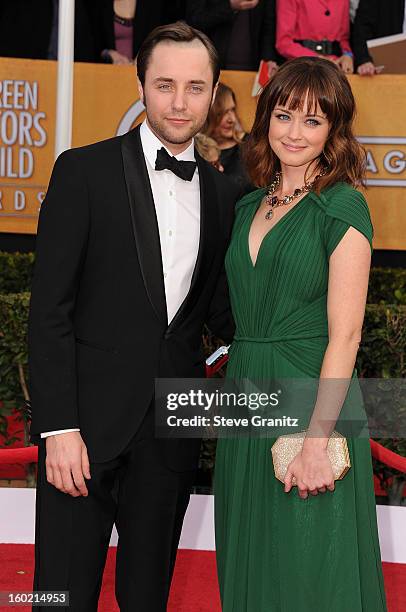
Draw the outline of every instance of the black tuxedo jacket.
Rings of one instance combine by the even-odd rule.
[[[231,8],[229,0],[186,0],[186,21],[191,25],[203,31],[211,38],[219,53],[222,67],[226,61],[228,47],[236,12]],[[279,61],[279,57],[275,49],[275,31],[276,23],[275,0],[260,0],[257,6],[249,11],[250,20],[251,42],[254,46],[252,52],[258,67],[261,59]]]
[[[403,26],[405,6],[404,0],[392,0],[388,3],[383,0],[360,0],[353,27],[352,38],[352,47],[355,58],[355,62],[357,66],[369,61],[373,61],[367,46],[367,41],[371,39],[397,34],[402,32]]]
[[[29,314],[29,372],[32,413],[31,433],[34,441],[40,432],[79,427],[92,461],[100,462],[113,458],[125,447],[137,430],[152,401],[155,377],[204,377],[204,357],[202,349],[202,330],[205,323],[219,336],[229,341],[234,333],[223,263],[232,225],[234,206],[238,195],[233,184],[196,154],[199,172],[201,201],[201,226],[198,256],[189,293],[168,327],[159,236],[154,203],[138,128],[123,136],[63,153],[56,162],[45,201],[41,207],[36,248],[36,259]],[[199,450],[199,440],[162,440],[160,444],[169,466],[176,470],[191,469],[195,465]]]

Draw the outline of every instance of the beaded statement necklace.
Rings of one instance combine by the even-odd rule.
[[[265,199],[265,204],[270,206],[270,208],[265,215],[265,219],[269,220],[272,219],[274,213],[274,209],[281,206],[290,204],[293,200],[299,197],[303,194],[311,191],[316,181],[327,172],[327,168],[324,167],[316,177],[311,182],[307,182],[300,188],[294,190],[293,194],[287,195],[280,199],[277,196],[273,195],[276,190],[280,185],[282,174],[282,172],[276,172],[275,179],[268,188]]]

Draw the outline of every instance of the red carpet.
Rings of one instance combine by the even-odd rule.
[[[215,557],[213,552],[181,550],[178,555],[168,612],[221,612],[215,568]],[[33,565],[33,545],[8,545],[2,544],[0,548],[0,591],[29,591],[32,587]],[[389,612],[406,612],[406,565],[387,563],[383,563]],[[115,549],[110,549],[104,579],[99,612],[120,612],[114,601],[114,571]],[[30,607],[18,607],[22,611],[29,611]]]

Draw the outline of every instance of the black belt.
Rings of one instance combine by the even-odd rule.
[[[317,41],[306,39],[304,40],[294,40],[294,42],[299,43],[303,46],[316,52],[323,55],[334,55],[339,57],[342,55],[342,51],[339,41],[333,41],[325,40]]]

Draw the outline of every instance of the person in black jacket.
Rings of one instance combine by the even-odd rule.
[[[2,0],[0,4],[0,56],[33,59],[57,59],[58,31],[58,0]],[[97,61],[94,37],[87,4],[91,0],[75,0],[75,40],[74,55],[75,61],[93,62]]]
[[[277,63],[280,59],[275,50],[275,0],[186,0],[186,21],[191,25],[204,31],[213,41],[219,53],[223,69],[251,70],[257,71],[261,60],[267,60],[270,76],[277,67]]]
[[[405,16],[405,0],[392,0],[388,2],[384,0],[360,0],[354,22],[353,27],[353,41],[352,46],[354,53],[358,74],[363,75],[372,75],[376,72],[372,57],[368,50],[367,41],[371,39],[383,37],[400,33],[404,30]]]
[[[205,325],[228,342],[233,338],[234,330],[223,263],[240,190],[194,151],[193,138],[205,122],[219,75],[218,54],[207,36],[181,23],[155,29],[143,44],[137,57],[140,96],[146,107],[146,122],[123,136],[65,152],[57,160],[40,213],[28,327],[30,397],[32,408],[31,436],[39,443],[38,476],[36,507],[36,560],[34,590],[70,591],[70,609],[75,612],[96,612],[112,524],[116,524],[119,536],[116,571],[116,597],[121,611],[162,612],[166,606],[178,543],[199,456],[200,439],[170,439],[155,437],[154,383],[156,378],[201,378],[206,374],[201,334]]]

